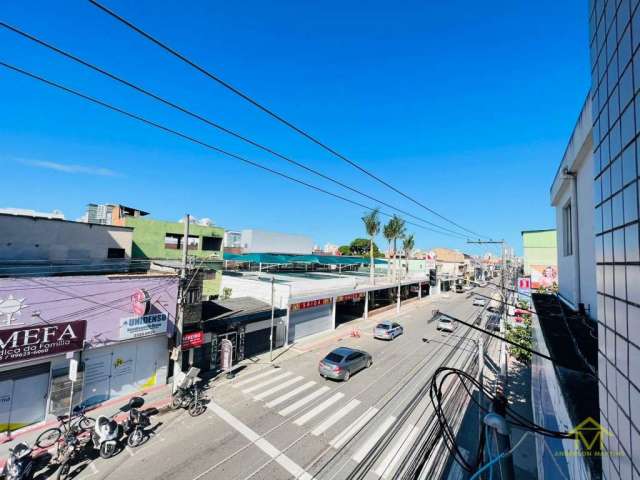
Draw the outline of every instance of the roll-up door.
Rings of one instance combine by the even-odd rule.
[[[304,337],[331,329],[333,325],[332,314],[332,303],[328,303],[310,308],[306,308],[297,310],[291,309],[289,323],[289,332],[288,334],[289,342],[294,342]]]

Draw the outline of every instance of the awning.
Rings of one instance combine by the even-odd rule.
[[[290,263],[290,257],[286,255],[283,255],[264,253],[236,254],[228,253],[224,253],[224,260],[240,262],[271,264],[285,264]]]
[[[224,260],[230,261],[256,263],[271,264],[280,264],[299,263],[314,264],[337,265],[368,265],[371,260],[367,257],[342,256],[324,255],[292,255],[264,253],[235,254],[231,253],[224,253]],[[373,263],[386,265],[387,261],[383,259],[376,258]]]

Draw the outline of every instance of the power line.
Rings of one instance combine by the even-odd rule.
[[[48,85],[84,99],[90,102],[111,110],[155,128],[179,137],[186,140],[240,161],[247,164],[284,178],[312,189],[368,210],[373,209],[371,207],[309,183],[236,154],[219,148],[182,132],[175,130],[136,114],[127,111],[98,99],[82,93],[78,91],[52,81],[45,78],[4,62],[0,61],[0,65],[8,69]],[[429,231],[443,235],[454,236],[454,234],[447,233],[432,229],[419,224],[407,221],[407,223]],[[381,211],[380,213],[386,216],[392,217],[394,215]],[[459,238],[465,238],[463,235],[457,234]]]
[[[189,59],[124,18],[95,0],[89,0],[89,2],[161,48],[189,65],[207,77],[221,85],[273,118],[327,151],[388,188],[438,217],[459,228],[474,235],[487,238],[457,223],[415,199],[345,156],[294,124],[232,85]]]
[[[61,49],[43,40],[6,23],[0,22],[1,26],[35,43],[86,67],[149,97],[175,110],[179,111],[208,125],[294,165],[342,187],[410,217],[453,234],[460,235],[459,232],[432,222],[376,198],[360,190],[346,184],[298,161],[276,151],[270,147],[266,146],[243,135],[186,108],[125,79],[116,75],[69,52]]]

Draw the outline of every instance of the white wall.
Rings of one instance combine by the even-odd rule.
[[[242,230],[241,237],[241,243],[244,253],[286,253],[300,255],[307,255],[312,253],[314,244],[312,239],[308,236],[266,231],[262,230],[248,229],[250,230]]]

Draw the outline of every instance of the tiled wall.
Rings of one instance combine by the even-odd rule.
[[[592,75],[594,162],[595,250],[597,273],[599,340],[599,366],[601,423],[614,434],[606,439],[607,448],[622,455],[608,455],[603,458],[603,477],[609,479],[640,479],[640,258],[638,212],[638,159],[640,155],[640,139],[636,136],[640,128],[640,17],[639,0],[591,0],[589,4],[590,44]]]

